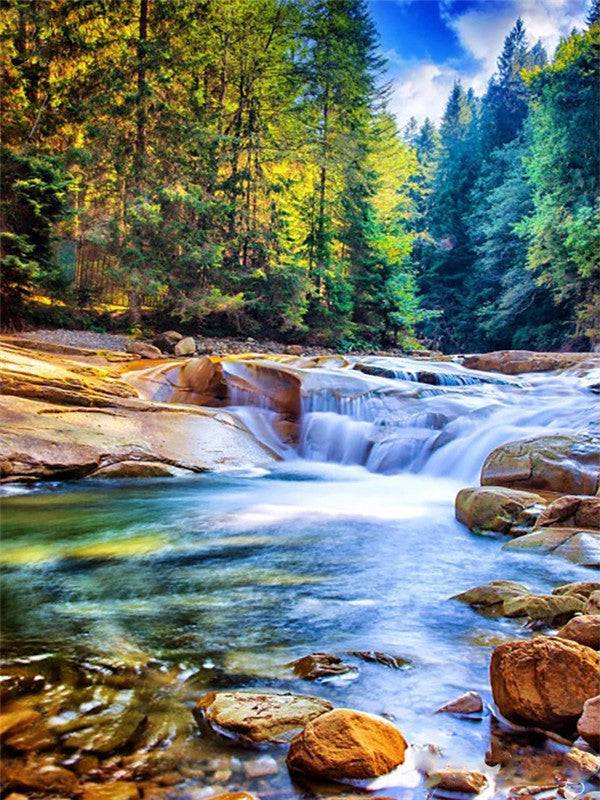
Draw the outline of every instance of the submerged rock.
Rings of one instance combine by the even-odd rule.
[[[522,517],[525,510],[541,512],[547,503],[542,496],[533,493],[502,487],[483,487],[466,488],[459,491],[455,503],[455,515],[457,520],[473,531],[492,531],[506,534],[510,533],[512,528],[522,522]],[[528,518],[529,527],[533,527],[535,520],[535,516],[530,514]]]
[[[587,433],[576,435],[547,435],[531,437],[507,443],[493,450],[484,463],[481,474],[481,485],[504,486],[517,489],[555,491],[562,494],[595,495],[598,490],[600,473],[600,441],[597,437]]]
[[[207,727],[213,732],[233,739],[243,744],[252,745],[267,743],[287,743],[298,730],[320,715],[331,710],[332,706],[329,702],[317,697],[288,694],[238,692],[211,692],[198,700],[193,714],[201,727]]]
[[[600,649],[600,615],[584,614],[573,617],[569,622],[567,622],[558,632],[556,636],[573,641],[596,650]]]
[[[600,675],[598,653],[574,642],[557,638],[537,637],[530,641],[514,641],[499,646],[493,651],[490,668],[491,686],[494,699],[500,712],[506,719],[519,725],[531,726],[554,731],[570,733],[574,730],[586,700],[596,694]]]
[[[348,651],[348,655],[352,656],[361,660],[368,662],[375,663],[394,669],[404,669],[410,665],[410,661],[399,656],[392,655],[378,651]]]
[[[352,665],[344,663],[342,659],[336,656],[325,653],[313,653],[313,654],[305,656],[291,663],[289,666],[293,668],[294,674],[301,679],[311,680],[315,680],[323,678],[329,678],[341,675],[346,675],[350,673],[357,673],[357,668]]]
[[[292,742],[287,757],[287,763],[290,770],[336,781],[361,780],[378,777],[386,774],[404,762],[407,743],[398,729],[388,721],[374,715],[348,709],[336,709],[320,716],[308,724]]]
[[[30,762],[26,764],[21,761],[15,761],[4,758],[0,766],[1,783],[4,790],[28,790],[54,794],[60,797],[76,793],[78,786],[77,778],[74,773],[66,769],[47,763]]]
[[[83,800],[137,800],[139,796],[138,788],[135,783],[124,781],[113,781],[108,784],[87,783],[83,784]]]
[[[478,794],[488,785],[488,781],[485,775],[479,772],[458,770],[450,768],[446,768],[438,771],[429,776],[428,785],[433,787],[437,790],[453,793],[472,794]]]
[[[69,748],[104,754],[108,754],[122,749],[130,744],[136,739],[147,719],[146,715],[132,709],[121,713],[101,715],[88,720],[84,718],[79,721],[82,729],[65,736],[64,745]]]
[[[564,527],[544,527],[536,531],[504,544],[502,549],[527,550],[538,550],[558,555],[582,566],[594,567],[600,565],[600,534],[595,531],[585,531]]]
[[[481,696],[476,691],[469,691],[457,698],[445,704],[437,709],[435,713],[450,713],[469,716],[482,714],[483,708],[483,704]]]
[[[597,751],[600,750],[600,695],[589,699],[584,704],[582,713],[577,723],[577,732],[589,745]]]

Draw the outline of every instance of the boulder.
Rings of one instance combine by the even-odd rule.
[[[510,618],[515,617],[527,617],[529,621],[552,626],[564,623],[577,613],[582,611],[586,603],[580,596],[564,595],[537,595],[531,594],[506,600],[503,605],[503,615]]]
[[[428,785],[436,788],[436,795],[438,790],[443,792],[469,794],[477,794],[483,790],[488,784],[488,780],[484,774],[472,771],[464,771],[448,768],[439,770],[429,776]]]
[[[302,345],[296,344],[285,345],[284,352],[286,354],[295,356],[299,356],[303,355],[305,349]]]
[[[330,711],[332,707],[329,702],[317,697],[289,694],[238,692],[211,692],[198,700],[193,714],[201,727],[247,745],[255,745],[268,742],[275,743],[288,743],[296,732],[318,716]]]
[[[600,675],[598,653],[577,643],[557,638],[538,637],[528,641],[514,641],[503,644],[496,648],[492,655],[490,670],[492,694],[500,712],[506,719],[519,725],[537,727],[558,732],[572,733],[582,712],[585,701],[596,694]]]
[[[582,566],[596,567],[600,564],[600,534],[596,531],[587,531],[564,527],[545,527],[504,544],[502,549],[527,550],[539,550],[553,553]]]
[[[547,503],[541,496],[534,493],[492,486],[486,487],[465,488],[458,492],[455,503],[455,515],[457,520],[473,531],[493,531],[508,534],[516,524],[525,509],[533,509],[541,511]],[[533,526],[535,519],[531,517],[530,525]]]
[[[484,585],[475,587],[457,595],[452,598],[465,603],[475,608],[493,609],[498,606],[496,610],[501,611],[504,601],[516,598],[520,598],[530,593],[526,586],[512,581],[497,580]]]
[[[512,375],[534,372],[542,372],[567,369],[582,362],[596,362],[600,360],[589,353],[567,353],[543,352],[520,350],[504,350],[481,354],[468,355],[463,357],[463,365],[471,369],[499,372],[503,374]]]
[[[348,709],[337,709],[318,717],[308,724],[299,735],[292,740],[287,757],[287,763],[290,770],[336,781],[361,780],[378,777],[386,774],[404,762],[407,744],[402,735],[394,725],[386,720],[371,714]]]
[[[298,678],[309,680],[314,680],[324,678],[329,678],[341,675],[346,675],[350,673],[357,673],[357,668],[352,665],[344,663],[342,659],[336,656],[325,653],[313,653],[313,654],[305,656],[289,664]]]
[[[593,591],[589,596],[584,607],[583,612],[585,614],[600,614],[600,591]]]
[[[143,359],[148,359],[153,360],[161,358],[163,354],[159,348],[149,343],[135,340],[128,342],[125,348],[126,352],[134,354]]]
[[[471,716],[481,714],[483,710],[483,704],[481,696],[477,692],[469,691],[457,698],[445,704],[437,709],[435,713],[451,713],[460,715]]]
[[[169,331],[163,332],[156,336],[152,343],[156,347],[160,349],[164,353],[172,354],[175,346],[179,342],[183,339],[183,335],[176,331],[170,330]]]
[[[596,581],[579,581],[560,585],[552,590],[552,594],[559,595],[577,595],[582,597],[587,600],[595,591],[600,591],[600,583]]]
[[[577,733],[596,751],[600,750],[600,695],[589,699],[584,704],[583,711],[577,723]]]
[[[563,494],[595,495],[598,490],[600,471],[600,450],[598,437],[585,433],[575,435],[548,435],[532,437],[507,443],[493,450],[484,463],[481,474],[481,485],[504,486],[516,489],[553,491]]]
[[[124,460],[116,463],[107,465],[96,470],[88,476],[91,479],[118,479],[151,478],[180,477],[180,476],[194,474],[190,471],[186,470],[167,464],[158,461],[148,460],[142,460],[138,461],[130,460]]]
[[[547,526],[564,526],[576,528],[600,529],[600,496],[587,496],[565,495],[552,502],[543,510],[535,524],[534,529]]]
[[[558,637],[573,641],[596,650],[600,649],[600,615],[596,614],[583,614],[572,617],[557,633]]]
[[[179,357],[184,356],[193,355],[196,351],[196,343],[193,337],[185,337],[176,343],[173,349],[174,355]]]

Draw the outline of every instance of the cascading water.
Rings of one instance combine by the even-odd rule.
[[[390,474],[409,472],[451,477],[467,482],[475,481],[485,457],[494,448],[508,441],[546,432],[588,429],[594,420],[594,397],[580,379],[538,374],[517,379],[469,370],[455,363],[420,362],[411,359],[371,358],[336,366],[332,364],[286,367],[293,370],[300,384],[300,404],[297,439],[293,445],[282,440],[276,427],[282,416],[276,401],[261,392],[260,384],[244,389],[229,385],[228,408],[253,434],[284,458],[365,466],[371,472]],[[225,380],[230,384],[234,378],[248,380],[252,362],[236,362],[233,371],[224,363]],[[260,368],[277,372],[279,365],[262,359]]]

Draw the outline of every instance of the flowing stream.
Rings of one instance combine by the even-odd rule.
[[[567,581],[589,579],[590,571],[555,557],[501,550],[501,538],[472,535],[454,520],[453,501],[459,488],[476,482],[485,456],[499,443],[532,434],[588,427],[595,414],[595,397],[575,379],[538,375],[512,379],[470,372],[452,364],[426,365],[433,378],[415,379],[422,365],[398,359],[372,359],[359,365],[371,373],[328,365],[312,370],[303,385],[296,441],[283,441],[278,432],[279,413],[268,399],[258,405],[250,392],[234,387],[229,395],[230,410],[284,460],[262,468],[178,480],[81,482],[10,490],[3,503],[3,545],[2,622],[4,659],[33,659],[40,667],[58,658],[154,664],[173,677],[166,689],[181,698],[185,712],[208,688],[273,688],[318,694],[338,705],[389,715],[410,743],[438,745],[448,763],[480,768],[489,742],[489,721],[475,722],[432,713],[439,705],[468,690],[476,690],[490,703],[488,668],[490,650],[498,643],[521,635],[518,621],[485,618],[449,597],[492,579],[513,579],[542,592]],[[401,670],[362,661],[353,677],[313,683],[297,680],[285,664],[314,651],[337,653],[381,651],[407,661]],[[279,752],[279,774],[262,779],[279,797],[303,796],[291,783]],[[385,796],[425,798],[426,789],[385,788]],[[190,786],[207,786],[207,779],[190,779]],[[233,366],[239,376],[247,367],[237,361]]]

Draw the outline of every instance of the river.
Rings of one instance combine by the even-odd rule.
[[[443,369],[460,377],[415,395],[412,377],[367,376],[380,387],[344,400],[323,390],[304,396],[300,434],[295,448],[278,440],[270,408],[250,406],[238,392],[232,411],[284,457],[280,464],[178,480],[81,482],[5,489],[2,536],[3,540],[2,628],[4,661],[29,660],[41,669],[58,661],[149,664],[170,677],[165,683],[185,712],[207,688],[272,688],[319,694],[333,703],[389,716],[411,744],[435,744],[449,763],[481,769],[489,738],[489,719],[477,722],[433,713],[438,706],[468,690],[477,690],[489,705],[489,654],[496,644],[525,634],[515,620],[485,618],[450,597],[475,585],[499,578],[521,581],[534,590],[546,591],[563,582],[590,579],[590,571],[555,557],[501,550],[502,537],[473,535],[454,520],[453,500],[460,487],[476,483],[484,456],[499,443],[543,431],[581,429],[595,417],[594,396],[574,379],[539,376],[497,382],[464,380],[464,371],[451,365]],[[285,664],[312,651],[343,655],[350,651],[379,651],[406,660],[401,670],[361,661],[357,672],[328,681],[309,683],[296,679]],[[279,774],[263,779],[278,797],[302,797],[302,789],[292,785],[278,753]],[[425,798],[426,789],[388,788],[386,796]],[[208,785],[207,779],[191,779],[187,788]],[[401,395],[390,394],[390,384],[402,388]]]

